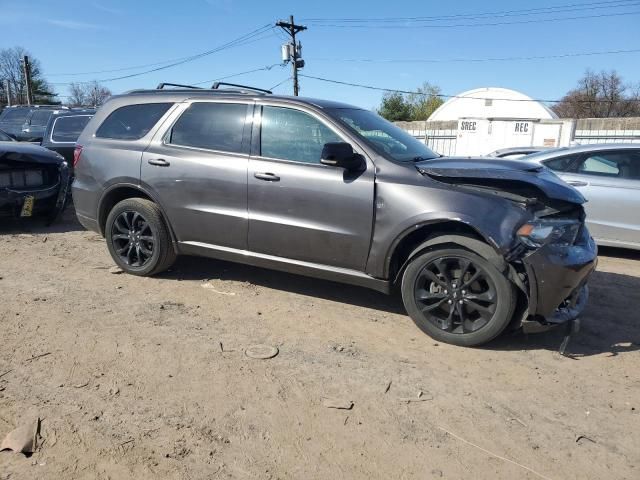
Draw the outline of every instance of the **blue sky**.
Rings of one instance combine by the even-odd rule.
[[[302,73],[344,81],[412,91],[426,80],[441,87],[443,93],[452,94],[483,86],[499,86],[519,90],[535,98],[557,99],[573,86],[586,69],[616,69],[627,82],[640,83],[640,52],[533,60],[470,62],[446,60],[543,56],[595,52],[640,49],[638,26],[640,3],[629,0],[595,6],[595,0],[541,0],[537,2],[515,2],[511,0],[439,2],[420,0],[321,1],[185,0],[181,2],[161,0],[58,0],[0,0],[0,49],[20,44],[40,60],[46,77],[60,94],[69,93],[64,82],[98,80],[135,73],[149,68],[81,75],[58,74],[100,71],[155,63],[185,57],[215,48],[269,23],[294,13],[297,23],[307,23],[310,29],[300,34],[306,66]],[[222,51],[176,67],[128,79],[104,82],[115,94],[133,88],[153,87],[160,82],[194,83],[279,63],[282,34],[270,29],[251,43]],[[406,28],[411,22],[400,28],[341,28],[320,26],[310,18],[374,18],[463,15],[558,6],[575,5],[562,13],[522,16],[490,16],[476,21],[458,17],[433,21],[430,28]],[[302,95],[335,99],[370,108],[379,104],[381,92],[329,84],[301,78]],[[276,66],[270,69],[226,80],[269,88],[290,76],[290,68]],[[605,14],[599,18],[468,27],[443,27],[447,25],[522,21]],[[290,81],[275,89],[279,93],[291,93]],[[440,62],[398,62],[402,60],[445,60]],[[368,59],[376,62],[350,62],[346,59]],[[575,9],[590,6],[589,10]]]

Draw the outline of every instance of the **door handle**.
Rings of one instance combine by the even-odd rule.
[[[270,181],[279,181],[280,177],[272,173],[266,172],[264,173],[254,173],[254,177],[261,180]]]
[[[577,187],[583,187],[588,186],[588,182],[576,180],[568,180],[567,183],[572,186]]]
[[[155,166],[166,167],[170,166],[170,162],[166,161],[168,160],[160,159],[149,159],[148,162],[148,164]]]

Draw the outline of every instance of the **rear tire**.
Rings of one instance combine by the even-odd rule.
[[[516,298],[514,286],[493,264],[484,258],[466,249],[445,247],[431,250],[417,255],[409,264],[403,273],[401,290],[404,305],[411,318],[421,330],[433,338],[443,342],[461,346],[476,346],[488,342],[498,336],[509,324],[513,315]]]
[[[130,274],[140,276],[151,276],[166,270],[174,263],[176,256],[171,236],[158,206],[150,200],[139,198],[130,198],[117,203],[109,213],[105,227],[105,236],[110,254],[117,265],[124,271]]]

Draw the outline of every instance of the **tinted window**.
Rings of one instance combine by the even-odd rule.
[[[12,138],[8,135],[1,131],[0,132],[0,141],[12,141]]]
[[[324,144],[330,142],[339,142],[344,141],[327,127],[312,116],[303,112],[287,108],[265,106],[263,109],[261,137],[261,155],[265,157],[311,163],[319,163]]]
[[[248,108],[247,104],[205,103],[193,103],[181,116],[173,127],[170,136],[170,144],[230,152],[241,152],[244,127]]]
[[[98,129],[95,137],[129,140],[133,140],[141,138],[149,132],[157,122],[166,112],[172,104],[170,103],[151,103],[147,104],[131,105],[119,108],[110,114]]]
[[[604,152],[590,155],[581,163],[578,169],[578,173],[592,175],[640,180],[640,149],[639,151],[619,152]]]
[[[16,109],[6,109],[0,117],[0,121],[5,122],[9,124],[17,124],[22,125],[26,120],[30,110],[22,108]]]
[[[566,156],[542,162],[545,166],[555,171],[562,172],[566,172],[571,171],[573,164],[577,157],[575,156]],[[527,159],[532,157],[527,156]]]
[[[51,140],[54,142],[76,142],[79,136],[91,117],[87,115],[80,116],[65,116],[57,118],[54,122],[53,129],[51,136]]]
[[[53,112],[50,110],[35,110],[32,115],[29,123],[33,126],[46,126]]]

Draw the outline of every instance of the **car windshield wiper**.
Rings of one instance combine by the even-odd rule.
[[[417,162],[427,160],[431,160],[438,157],[428,157],[430,158],[419,156],[415,156],[417,157],[413,157],[412,160],[413,162]],[[440,156],[442,156],[441,154]]]

